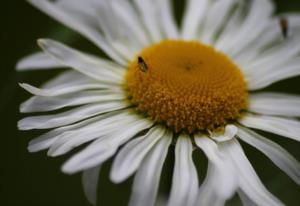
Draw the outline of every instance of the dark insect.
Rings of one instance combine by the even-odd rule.
[[[146,63],[142,57],[138,57],[138,63],[139,67],[142,72],[147,72],[148,71],[148,67]]]
[[[283,17],[280,19],[280,24],[282,32],[283,37],[286,38],[288,37],[289,27],[289,23],[287,18]]]

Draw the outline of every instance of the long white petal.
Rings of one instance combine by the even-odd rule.
[[[158,126],[151,128],[148,133],[142,137],[133,140],[126,145],[118,154],[113,164],[110,175],[111,180],[116,183],[119,183],[123,181],[133,174],[137,170],[139,166],[142,162],[144,158],[153,147],[165,134],[165,129]]]
[[[299,117],[300,115],[300,96],[276,93],[256,93],[258,94],[253,94],[250,96],[250,100],[249,111],[260,114],[275,115],[279,115],[293,117]]]
[[[132,2],[134,2],[139,11],[140,15],[149,34],[153,42],[158,42],[162,40],[162,32],[160,26],[160,20],[158,17],[159,10],[157,2],[157,0],[150,1],[146,0],[135,0]]]
[[[158,7],[160,11],[160,15],[162,24],[162,28],[167,38],[172,39],[177,39],[179,36],[178,26],[176,25],[176,21],[174,16],[173,13],[172,0],[159,0],[158,3],[159,4]]]
[[[89,84],[79,85],[73,84],[75,85],[70,85],[70,87],[63,88],[62,90],[53,90],[41,89],[36,87],[29,84],[23,83],[18,84],[24,89],[29,92],[36,95],[41,96],[57,96],[75,92],[86,90],[95,89],[108,89],[112,87],[111,85],[105,84]]]
[[[47,54],[43,52],[38,52],[25,57],[20,60],[19,61],[16,66],[17,70],[22,71],[31,70],[35,70],[54,69],[66,67],[60,63]]]
[[[21,84],[22,87],[29,92],[36,95],[41,96],[57,96],[75,92],[92,89],[116,89],[120,88],[120,83],[114,83],[102,82],[98,80],[93,79],[83,74],[73,70],[69,70],[59,75],[53,79],[42,85],[41,89],[27,84]]]
[[[148,206],[154,206],[156,198],[158,192],[159,182],[162,170],[163,164],[165,160],[168,150],[170,144],[172,140],[172,134],[168,131],[159,141],[149,153],[142,162],[135,176],[133,186],[131,198],[129,204],[131,206],[141,206],[139,205]]]
[[[218,206],[224,206],[228,197],[225,197],[221,195],[216,192],[218,183],[219,183],[220,178],[219,178],[222,173],[219,169],[210,162],[208,164],[207,175],[202,185],[201,185],[198,197],[197,205],[201,205]]]
[[[132,6],[129,1],[111,1],[112,7],[115,11],[118,14],[119,18],[126,22],[127,27],[135,34],[134,39],[139,41],[141,45],[146,46],[150,44],[150,40],[141,22],[137,13],[132,7]]]
[[[105,102],[110,101],[121,100],[125,99],[124,95],[121,93],[113,91],[109,91],[105,90],[101,91],[102,90],[98,91],[83,91],[76,93],[69,94],[61,96],[53,97],[49,97],[35,96],[33,97],[21,104],[20,108],[21,112],[25,113],[32,112],[42,112],[55,110],[67,107],[94,103],[97,102]]]
[[[244,126],[248,127],[265,131],[280,135],[284,137],[287,137],[295,140],[300,141],[300,122],[296,120],[278,117],[273,117],[269,116],[259,115],[246,114],[245,116],[238,121]]]
[[[168,203],[168,206],[180,206],[184,205],[189,206],[194,206],[197,198],[198,190],[198,177],[196,169],[194,163],[192,159],[193,146],[189,136],[185,135],[180,135],[177,141],[175,151],[175,163],[172,182],[171,191]]]
[[[88,200],[91,204],[96,205],[97,201],[97,197],[98,185],[99,175],[101,166],[96,166],[98,167],[93,168],[83,171],[82,178],[82,183],[85,195]]]
[[[118,147],[126,142],[140,132],[150,127],[151,127],[152,123],[147,120],[140,120],[133,126],[127,128],[122,131],[117,131],[109,136],[100,139],[96,141],[91,144],[85,149],[75,155],[63,165],[62,170],[66,173],[72,174],[95,166],[100,164],[112,156],[117,152]]]
[[[233,196],[234,193],[237,187],[236,175],[233,166],[229,160],[219,151],[218,146],[215,142],[208,138],[204,136],[197,135],[195,138],[195,142],[198,147],[204,152],[209,160],[209,165],[206,179],[200,188],[200,193],[198,199],[198,205],[224,205],[225,201]]]
[[[122,56],[113,49],[112,48],[105,39],[99,30],[99,26],[97,20],[97,15],[91,15],[91,13],[97,13],[92,5],[87,5],[87,4],[79,6],[76,10],[76,6],[72,8],[69,6],[73,4],[69,4],[68,6],[61,6],[61,2],[66,2],[64,1],[60,1],[57,3],[51,2],[47,0],[28,0],[31,4],[55,19],[67,26],[82,34],[102,49],[112,58],[117,62],[122,65],[126,65],[127,63]],[[78,8],[84,9],[89,7],[93,9],[86,12],[78,11]]]
[[[123,80],[124,70],[117,65],[115,65],[111,62],[106,61],[101,59],[92,57],[89,55],[80,52],[58,42],[52,40],[48,40],[44,39],[45,40],[39,40],[39,44],[43,50],[57,59],[63,64],[72,68],[90,77],[99,81],[111,83],[118,83]]]
[[[87,105],[76,108],[62,113],[51,115],[35,116],[31,117],[27,117],[23,119],[18,122],[18,128],[22,130],[39,129],[46,129],[63,126],[77,122],[90,117],[95,116],[100,114],[117,110],[122,109],[128,106],[124,103],[119,101],[113,101],[111,102],[106,102]]]
[[[234,36],[232,36],[233,41],[228,42],[227,46],[222,49],[222,51],[226,52],[229,56],[234,56],[239,53],[242,49],[248,45],[258,37],[262,32],[271,20],[270,18],[272,14],[274,11],[274,6],[272,1],[268,0],[253,0],[249,9],[249,12],[241,26],[237,32]]]
[[[205,16],[206,10],[208,6],[209,2],[209,0],[188,0],[184,14],[183,21],[182,32],[181,37],[184,39],[196,39],[198,30]]]
[[[261,151],[263,153],[270,159],[282,170],[288,175],[298,184],[300,184],[300,163],[295,158],[279,145],[272,141],[267,139],[260,135],[252,131],[245,128],[239,128],[238,136],[244,141],[249,144]]]
[[[241,147],[236,139],[229,142],[226,142],[219,146],[223,153],[228,155],[235,167],[238,180],[239,186],[244,193],[254,202],[259,205],[283,206],[283,204],[274,196],[266,189],[255,172],[252,166],[243,151]]]
[[[57,140],[53,143],[49,149],[48,154],[50,156],[58,156],[62,155],[83,144],[94,140],[109,136],[119,130],[117,128],[129,128],[135,126],[138,118],[134,115],[129,115],[127,110],[124,111],[104,114],[101,119],[91,124],[81,128],[70,131],[65,132],[57,136]]]
[[[54,129],[42,135],[41,136],[30,141],[28,147],[29,152],[36,152],[47,149],[48,148],[58,139],[58,136],[65,132],[81,128],[86,126],[87,125],[93,124],[93,123],[98,121],[104,117],[100,116],[85,120],[75,124]]]
[[[229,13],[236,2],[236,0],[224,0],[220,1],[215,1],[211,6],[207,12],[204,23],[203,28],[203,33],[201,36],[201,41],[202,41],[207,44],[212,44],[215,39],[218,32],[220,32],[221,28],[225,22],[224,22],[228,17]]]

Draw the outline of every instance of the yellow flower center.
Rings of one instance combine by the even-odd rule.
[[[240,69],[225,55],[217,51],[212,47],[193,41],[167,40],[160,43],[144,49],[135,60],[130,63],[126,77],[126,88],[129,100],[137,107],[139,111],[149,116],[156,122],[161,123],[165,123],[177,132],[184,130],[191,133],[201,130],[209,130],[224,126],[225,124],[238,118],[242,110],[246,109],[248,96],[246,83]]]

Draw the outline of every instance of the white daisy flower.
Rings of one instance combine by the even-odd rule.
[[[298,184],[300,184],[300,163],[282,147],[252,130],[256,129],[272,133],[295,140],[300,141],[300,122],[295,118],[300,116],[300,97],[288,94],[264,92],[258,91],[274,83],[300,74],[299,42],[300,26],[300,14],[287,14],[280,16],[274,16],[274,6],[271,0],[188,0],[180,27],[175,23],[171,0],[56,0],[27,0],[33,5],[58,21],[78,32],[93,42],[109,56],[110,60],[78,51],[53,40],[41,39],[38,42],[43,51],[20,60],[18,67],[20,71],[40,69],[71,68],[39,88],[26,84],[19,84],[26,90],[35,95],[20,106],[23,113],[57,111],[47,115],[28,117],[19,122],[20,130],[43,129],[52,129],[48,132],[29,143],[29,152],[35,152],[47,149],[50,156],[62,155],[83,144],[88,143],[86,147],[72,157],[63,165],[62,170],[70,174],[82,172],[83,185],[87,198],[91,203],[96,204],[98,175],[102,164],[117,153],[111,171],[110,177],[113,182],[120,183],[135,174],[131,198],[129,206],[153,206],[156,201],[162,168],[170,145],[175,144],[175,164],[170,195],[165,204],[169,206],[205,206],[222,205],[237,192],[245,205],[284,205],[266,189],[248,160],[240,144],[240,140],[249,144],[263,153]],[[199,148],[205,153],[209,161],[206,179],[201,183],[198,179],[197,171],[192,158],[193,152],[199,152]]]

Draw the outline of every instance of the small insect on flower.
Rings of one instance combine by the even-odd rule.
[[[282,30],[282,34],[284,38],[287,38],[289,34],[289,23],[287,18],[284,17],[280,18],[280,23],[279,21],[281,29]]]
[[[299,39],[300,15],[292,14],[280,19],[274,15],[275,8],[272,0],[187,0],[181,26],[179,28],[172,13],[172,0],[61,0],[57,1],[43,0],[27,0],[32,4],[74,30],[79,32],[93,42],[109,56],[110,60],[76,50],[56,41],[47,39],[38,40],[43,51],[21,60],[17,67],[22,70],[69,67],[69,69],[40,88],[25,84],[20,84],[23,88],[35,95],[20,106],[22,112],[51,112],[51,114],[28,117],[21,120],[18,125],[21,130],[42,129],[50,129],[50,131],[29,143],[29,152],[35,152],[47,149],[50,156],[64,155],[80,145],[87,145],[80,151],[76,150],[73,155],[62,167],[63,172],[70,174],[83,172],[83,187],[88,200],[93,204],[97,204],[97,184],[102,164],[117,153],[111,168],[110,179],[115,183],[122,182],[134,175],[132,194],[129,202],[129,206],[154,206],[157,198],[165,160],[171,152],[175,159],[170,195],[165,206],[224,206],[235,194],[239,195],[244,205],[270,206],[283,206],[280,200],[267,190],[256,173],[240,144],[241,141],[253,146],[264,154],[297,183],[300,184],[300,163],[281,146],[257,133],[256,130],[272,133],[300,142],[300,96],[275,92],[267,92],[268,87],[276,82],[300,75],[299,59],[300,49]],[[205,179],[199,181],[194,153],[200,153],[201,149],[208,159],[208,171]],[[175,143],[175,151],[170,151],[169,146]],[[286,41],[277,41],[283,37]]]
[[[139,56],[138,59],[138,63],[139,67],[142,72],[147,72],[148,70],[148,66],[142,57]]]

